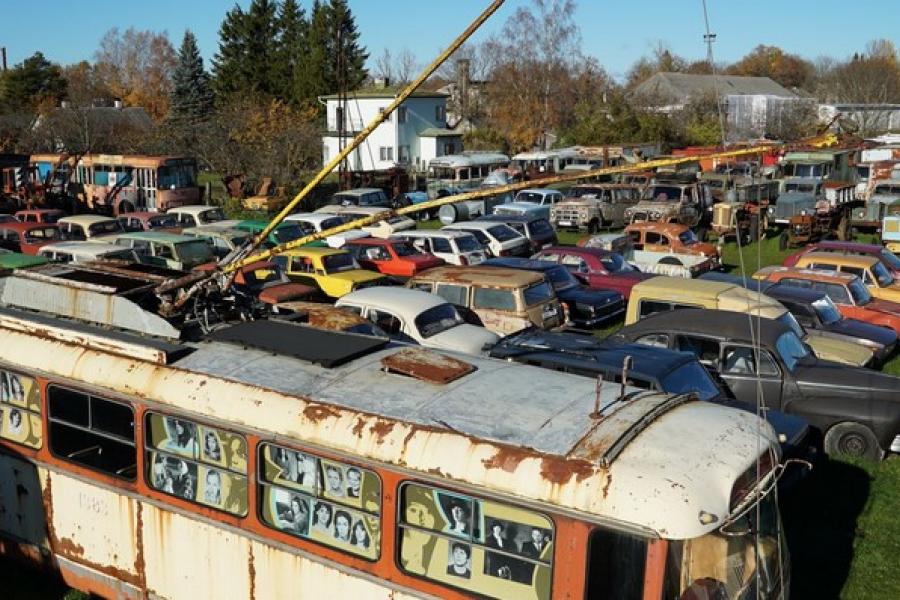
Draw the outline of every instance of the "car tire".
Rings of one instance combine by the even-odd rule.
[[[829,456],[846,455],[875,461],[879,461],[884,457],[884,452],[879,445],[874,433],[867,426],[853,422],[842,422],[831,427],[827,432],[824,438],[824,450]]]
[[[683,266],[683,263],[677,258],[670,256],[666,256],[659,260],[659,264],[679,266]]]
[[[758,214],[751,214],[749,221],[750,222],[750,226],[749,230],[750,234],[750,239],[753,243],[759,241],[760,235],[760,218]]]
[[[779,239],[778,245],[780,251],[785,251],[787,248],[789,239],[787,230],[780,234]]]
[[[589,234],[594,234],[598,233],[600,227],[598,221],[595,219],[589,222],[588,226],[588,230]]]

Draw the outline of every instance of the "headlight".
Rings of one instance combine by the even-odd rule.
[[[775,211],[774,208],[775,207],[770,206],[767,210],[768,214],[773,215]]]

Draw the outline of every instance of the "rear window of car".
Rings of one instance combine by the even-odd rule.
[[[489,233],[498,240],[502,242],[516,239],[520,237],[518,233],[508,225],[496,225],[488,229]]]
[[[548,282],[544,281],[527,287],[524,291],[524,298],[526,306],[531,307],[548,301],[553,299],[555,295],[552,287]]]
[[[514,293],[509,290],[505,290],[489,288],[476,288],[474,293],[473,306],[474,309],[487,309],[509,311],[516,311],[516,302]]]
[[[528,227],[531,237],[539,236],[552,235],[553,231],[552,227],[549,222],[543,219],[539,219],[529,223]]]

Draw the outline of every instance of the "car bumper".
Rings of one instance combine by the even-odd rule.
[[[592,315],[580,314],[570,316],[570,320],[571,324],[577,327],[588,328],[596,327],[613,320],[620,318],[625,312],[625,306],[622,305],[610,311],[599,314]]]

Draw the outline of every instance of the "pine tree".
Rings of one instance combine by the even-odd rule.
[[[355,89],[362,85],[367,76],[365,63],[369,55],[359,43],[360,34],[356,26],[354,18],[346,0],[330,0],[329,11],[329,24],[332,35],[331,47],[335,50],[329,54],[333,57],[329,82],[333,87],[332,91],[337,91],[342,78],[337,71],[337,60],[338,52],[342,47],[345,64],[345,73],[344,82],[349,90]]]
[[[335,92],[333,80],[329,80],[330,50],[330,42],[332,38],[330,34],[328,9],[318,0],[314,0],[310,14],[307,36],[308,51],[305,59],[298,66],[294,88],[297,97],[314,105],[318,96]]]
[[[203,67],[203,61],[198,48],[196,38],[190,30],[186,30],[178,55],[178,62],[173,75],[173,89],[170,103],[171,119],[181,122],[191,124],[202,121],[210,115],[213,107],[213,94],[208,76]]]
[[[226,98],[235,95],[260,95],[272,97],[277,96],[279,86],[276,74],[277,43],[278,31],[276,24],[277,3],[270,0],[253,0],[247,12],[236,6],[227,13],[220,29],[219,51],[213,60],[214,82],[217,95]]]
[[[296,105],[305,100],[299,92],[303,90],[299,80],[306,76],[303,66],[308,57],[309,46],[307,38],[309,26],[304,10],[297,4],[296,0],[285,0],[281,7],[277,20],[279,33],[275,72],[276,82],[279,86],[279,96],[290,103]]]

